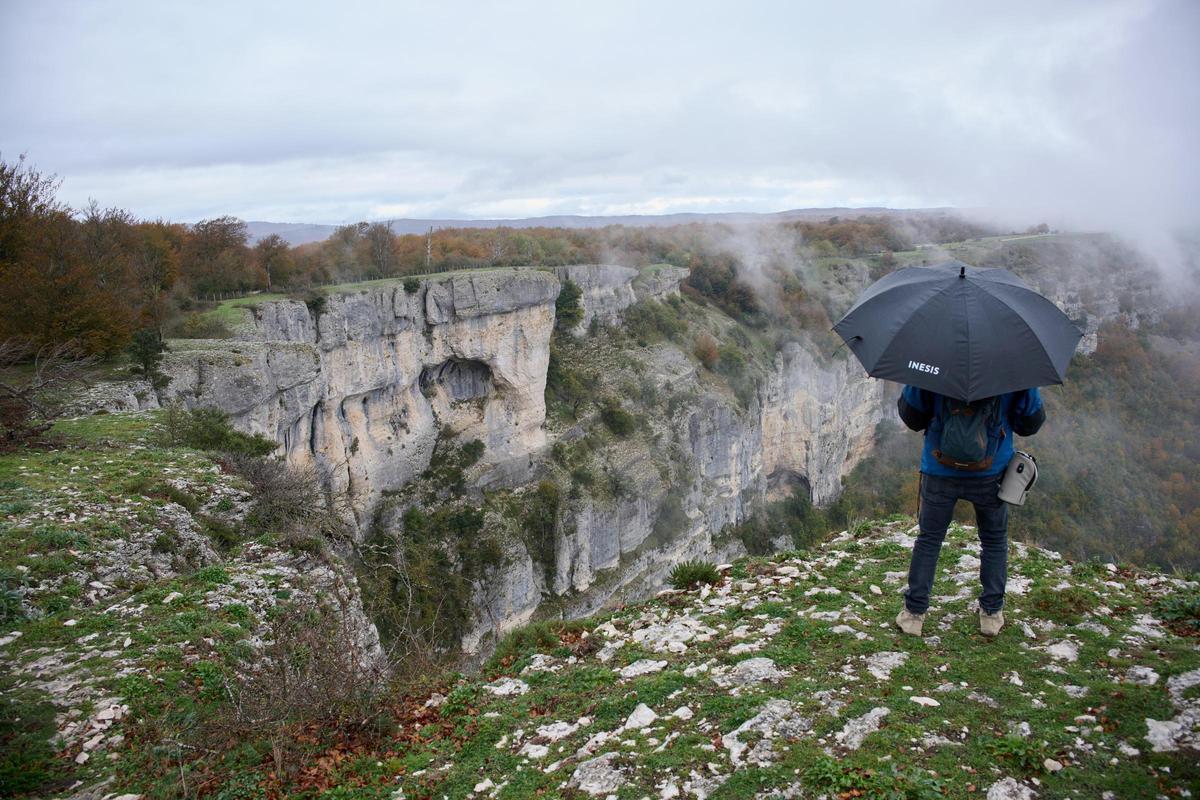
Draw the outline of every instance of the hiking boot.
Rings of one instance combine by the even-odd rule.
[[[915,614],[911,612],[906,608],[903,608],[896,618],[896,624],[902,632],[918,637],[922,635],[922,630],[925,614]]]
[[[993,637],[997,636],[1004,624],[1004,618],[1002,610],[998,611],[993,614],[989,614],[980,609],[979,616],[980,630],[982,634],[989,637]]]

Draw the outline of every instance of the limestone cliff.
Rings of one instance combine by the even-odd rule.
[[[568,447],[596,421],[547,430],[544,392],[559,281],[549,271],[493,269],[424,279],[414,292],[397,282],[380,282],[329,295],[311,307],[299,301],[268,301],[247,309],[236,340],[173,342],[166,366],[173,380],[168,392],[192,406],[218,405],[241,429],[274,438],[289,463],[316,466],[334,490],[347,490],[364,537],[384,493],[400,490],[426,471],[439,435],[484,442],[484,458],[470,470],[470,486],[517,491],[547,476],[575,485],[570,475],[556,475],[546,445],[557,442]],[[785,346],[746,407],[702,370],[683,346],[668,342],[621,352],[603,336],[586,340],[583,362],[614,365],[597,378],[595,390],[617,397],[627,391],[635,369],[658,396],[675,396],[673,412],[656,403],[631,404],[648,435],[608,443],[592,456],[594,466],[620,478],[621,492],[576,491],[560,508],[552,551],[538,560],[521,541],[505,540],[503,562],[475,589],[473,621],[462,644],[474,650],[489,636],[528,621],[549,598],[570,616],[587,613],[616,597],[637,599],[658,589],[671,566],[689,557],[723,561],[745,553],[741,542],[722,533],[746,520],[769,496],[799,485],[820,505],[837,499],[842,479],[871,448],[875,425],[885,412],[881,384],[864,377],[844,358],[826,363],[797,343]],[[621,313],[636,301],[675,298],[686,270],[663,266],[640,270],[609,265],[581,265],[556,269],[558,278],[580,285],[583,316],[577,331],[620,324]],[[384,528],[399,528],[403,505],[378,520]],[[733,323],[719,314],[707,323],[727,327]]]
[[[248,310],[236,341],[173,341],[165,365],[172,378],[169,392],[191,406],[215,405],[229,412],[238,427],[276,439],[289,463],[316,465],[334,489],[348,491],[360,523],[367,521],[382,492],[400,487],[426,468],[438,433],[446,427],[464,438],[484,441],[488,466],[518,465],[544,444],[544,388],[558,282],[550,273],[532,270],[463,272],[423,281],[410,293],[398,282],[380,282],[357,291],[331,294],[314,309],[299,301],[270,301]]]
[[[766,386],[762,412],[762,427],[764,468],[774,490],[778,491],[798,481],[809,488],[814,505],[825,505],[837,499],[842,489],[842,480],[871,450],[876,425],[890,412],[891,396],[896,387],[864,376],[857,362],[842,358],[823,363],[808,349],[794,343],[785,346],[776,357],[775,370]]]

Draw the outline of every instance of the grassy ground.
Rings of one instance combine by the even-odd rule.
[[[294,593],[306,591],[306,579],[322,565],[244,523],[252,499],[244,480],[223,470],[210,454],[165,444],[156,413],[95,416],[59,422],[47,447],[0,453],[0,796],[47,796],[73,785],[90,785],[142,763],[144,738],[132,740],[130,722],[140,724],[169,708],[176,722],[205,718],[216,697],[223,703],[227,676],[261,644],[263,623]]]
[[[584,623],[587,632],[529,632],[501,651],[481,676],[455,684],[432,722],[407,739],[402,756],[388,763],[370,755],[346,763],[321,797],[390,797],[399,785],[407,797],[584,797],[579,766],[610,752],[616,798],[699,796],[742,798],[791,790],[844,796],[983,797],[989,787],[1009,776],[1048,797],[1148,797],[1196,787],[1200,774],[1194,753],[1155,753],[1146,738],[1148,718],[1167,721],[1179,713],[1165,689],[1169,678],[1200,669],[1195,638],[1178,637],[1144,617],[1159,596],[1186,590],[1170,579],[1090,563],[1070,564],[1045,551],[1014,545],[1007,627],[994,642],[981,636],[969,608],[975,588],[973,531],[956,527],[948,543],[924,640],[900,635],[891,625],[909,547],[905,522],[863,527],[810,554],[738,562],[720,588],[672,595]],[[736,688],[724,682],[739,662],[767,657],[782,675]],[[849,723],[874,709],[888,709],[879,727],[854,750],[839,736]],[[749,732],[730,737],[774,700],[784,701],[783,725],[752,725]],[[701,633],[670,653],[661,646],[683,624]],[[642,703],[657,716],[646,728],[622,728]],[[883,678],[868,668],[882,652],[901,662]],[[1131,667],[1148,667],[1160,676],[1152,686],[1132,682]],[[521,681],[522,694],[493,696],[504,676]],[[622,677],[619,670],[648,659],[651,671],[639,677]]]
[[[968,528],[951,530],[924,640],[901,636],[891,627],[908,552],[910,520],[865,524],[808,552],[738,561],[717,587],[667,595],[576,623],[541,623],[510,636],[479,674],[429,676],[424,688],[381,695],[370,737],[303,726],[283,745],[269,738],[198,740],[220,752],[197,767],[196,741],[153,736],[161,723],[184,733],[228,711],[225,672],[262,636],[257,623],[301,585],[305,567],[279,560],[271,542],[246,538],[233,523],[248,498],[244,487],[203,453],[161,445],[154,414],[98,416],[60,424],[61,446],[0,456],[0,530],[5,588],[0,719],[0,795],[23,796],[115,776],[114,787],[156,798],[180,797],[186,785],[218,798],[586,797],[590,788],[619,798],[801,796],[979,797],[1006,777],[1035,788],[1041,797],[1174,796],[1200,782],[1194,751],[1154,752],[1148,720],[1169,721],[1200,702],[1200,653],[1183,626],[1196,607],[1197,584],[1127,568],[1065,561],[1051,552],[1013,544],[1007,627],[995,642],[981,637],[970,612],[978,552]],[[145,546],[154,570],[144,573],[115,547]],[[879,721],[855,749],[845,734],[869,714]],[[733,682],[752,658],[768,679]],[[1184,609],[1173,630],[1156,621]],[[276,770],[283,751],[291,762],[286,776]],[[494,694],[508,684],[519,693]]]
[[[1009,780],[1034,789],[1039,797],[1179,797],[1200,779],[1194,751],[1154,752],[1147,720],[1170,720],[1199,702],[1200,661],[1195,640],[1165,629],[1149,615],[1163,598],[1197,592],[1196,584],[1096,563],[1066,563],[1054,553],[1013,545],[1007,627],[995,641],[981,637],[970,609],[976,573],[973,531],[961,526],[951,530],[924,639],[902,636],[891,626],[908,549],[910,519],[859,526],[812,552],[738,561],[717,587],[674,593],[579,623],[540,623],[510,636],[479,676],[443,676],[434,692],[394,705],[398,730],[369,745],[351,742],[311,749],[303,780],[282,792],[266,768],[229,773],[216,796],[338,798],[817,797],[983,798],[992,786]],[[874,718],[878,729],[866,725],[855,742],[854,726]]]

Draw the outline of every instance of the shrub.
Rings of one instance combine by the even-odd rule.
[[[742,378],[746,369],[746,359],[738,346],[731,343],[726,343],[720,346],[717,364],[717,371],[732,382]]]
[[[633,432],[636,426],[636,420],[630,413],[626,411],[616,399],[609,399],[604,404],[600,413],[601,420],[612,432],[618,436],[624,437]]]
[[[302,300],[315,320],[319,319],[326,309],[327,305],[327,298],[326,294],[320,291],[314,290],[303,295]]]
[[[421,283],[416,277],[409,277],[404,279],[403,286],[404,291],[408,294],[414,294],[419,291]]]
[[[583,310],[580,303],[582,292],[579,286],[570,279],[565,279],[562,284],[557,298],[555,307],[556,311],[555,326],[556,331],[566,332],[572,330],[582,320]]]
[[[323,486],[315,469],[311,466],[295,467],[276,460],[234,454],[225,457],[224,465],[244,478],[252,485],[255,504],[246,520],[259,529],[283,534],[289,543],[306,550],[313,549],[311,538],[337,540],[347,535],[347,525],[343,513],[346,500],[343,496],[330,494]]]
[[[1176,592],[1158,599],[1155,605],[1156,612],[1172,630],[1183,635],[1194,636],[1200,636],[1200,591],[1193,590],[1189,592]]]
[[[554,559],[555,530],[561,498],[561,491],[558,485],[552,481],[544,480],[537,485],[535,490],[528,495],[528,502],[523,519],[523,528],[530,545],[530,553],[534,559],[549,569],[553,569]]]
[[[986,748],[995,758],[1011,763],[1022,772],[1031,773],[1042,771],[1046,755],[1041,745],[1029,739],[1014,735],[995,738],[986,744]]]
[[[552,340],[550,348],[550,356],[548,364],[545,397],[548,410],[556,410],[569,418],[574,419],[583,405],[591,395],[587,382],[582,374],[564,363],[562,346]]]
[[[696,357],[705,368],[712,370],[717,364],[719,357],[719,351],[717,341],[710,335],[705,333],[700,335],[697,339],[694,346],[693,352]]]
[[[132,362],[131,372],[144,378],[157,390],[165,388],[171,379],[161,371],[160,366],[164,347],[158,331],[151,328],[137,330],[133,335],[127,350]]]
[[[7,797],[35,793],[40,796],[54,781],[63,777],[63,762],[52,743],[56,734],[55,707],[48,696],[38,690],[19,686],[15,677],[0,676],[0,745],[0,795]],[[47,795],[58,795],[58,791],[47,791]]]
[[[460,494],[465,490],[466,471],[480,460],[485,450],[485,444],[480,440],[471,440],[460,445],[456,445],[453,440],[454,434],[449,428],[445,428],[439,434],[429,466],[421,477],[440,491],[447,491],[453,494]]]
[[[680,340],[686,330],[687,325],[680,315],[677,305],[669,305],[650,300],[642,300],[625,309],[623,313],[623,319],[627,332],[641,345],[665,339],[676,341]]]
[[[23,599],[23,591],[28,585],[29,579],[18,571],[0,567],[0,624],[7,625],[21,621],[26,618],[26,614]]]
[[[708,562],[692,560],[679,563],[674,566],[669,575],[669,581],[674,588],[682,590],[697,588],[700,584],[717,585],[721,580],[721,576],[715,565]]]
[[[592,487],[595,483],[595,476],[593,472],[585,466],[580,466],[573,469],[570,474],[573,482],[580,486],[588,488]]]
[[[493,672],[516,661],[526,655],[530,655],[536,652],[547,652],[578,640],[587,633],[587,622],[579,620],[545,620],[536,622],[514,629],[502,638],[485,667],[485,672]]]
[[[276,450],[275,442],[259,435],[251,435],[234,430],[230,424],[226,413],[216,408],[199,408],[188,410],[176,403],[167,406],[163,420],[168,443],[203,450],[254,456],[266,455]]]

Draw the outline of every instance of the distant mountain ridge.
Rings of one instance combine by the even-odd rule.
[[[702,222],[730,223],[745,222],[772,222],[802,220],[819,220],[834,216],[851,217],[871,215],[917,215],[947,213],[957,210],[952,208],[893,209],[885,207],[829,207],[824,208],[795,209],[776,212],[677,213],[658,215],[629,215],[607,216],[561,215],[513,219],[422,219],[402,218],[387,220],[396,235],[424,233],[430,229],[507,227],[514,228],[553,227],[587,229],[618,225],[638,227],[666,226]],[[248,237],[251,244],[276,233],[291,245],[321,241],[329,237],[340,226],[323,224],[247,221]]]

